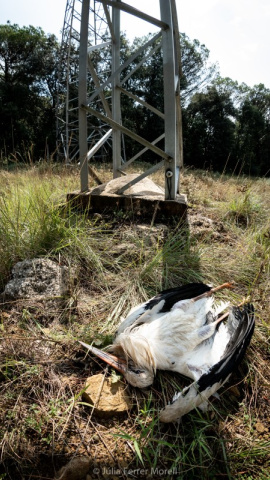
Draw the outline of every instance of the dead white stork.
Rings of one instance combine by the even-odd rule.
[[[241,360],[250,341],[254,328],[254,317],[252,305],[247,305],[242,308],[233,306],[229,313],[219,316],[229,305],[223,302],[215,304],[212,294],[221,289],[233,286],[227,283],[215,288],[211,288],[204,284],[192,284],[163,291],[148,301],[131,310],[127,317],[120,325],[113,344],[110,348],[110,353],[98,349],[82,342],[80,343],[122,373],[131,385],[141,388],[147,387],[153,383],[155,374],[157,369],[179,372],[195,381],[181,392],[176,394],[171,404],[161,411],[160,418],[163,422],[173,422],[194,408],[199,407],[225,383],[236,366]]]

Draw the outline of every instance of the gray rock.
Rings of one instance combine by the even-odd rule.
[[[25,260],[16,264],[11,272],[13,277],[7,284],[4,291],[4,295],[10,298],[18,299],[23,298],[31,298],[35,297],[41,299],[64,296],[69,291],[69,281],[68,268],[60,266],[58,263],[46,258],[36,258],[38,259]]]

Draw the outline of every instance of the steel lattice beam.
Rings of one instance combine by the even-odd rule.
[[[74,106],[74,101],[66,100],[66,141],[65,152],[69,153],[74,142],[74,158],[79,153],[81,172],[81,192],[88,191],[88,162],[94,152],[110,138],[112,143],[113,171],[113,178],[120,176],[127,167],[148,149],[155,152],[157,156],[157,165],[138,177],[135,182],[157,168],[164,168],[165,200],[175,200],[179,189],[180,168],[183,164],[180,95],[180,47],[175,0],[159,0],[160,10],[160,19],[154,18],[120,0],[68,0],[70,32],[69,39],[74,38],[78,41],[78,58],[79,68],[78,81],[74,88],[69,83],[69,90],[78,90],[78,107]],[[160,48],[162,52],[164,87],[164,111],[158,110],[155,105],[151,105],[128,90],[128,79]],[[122,124],[121,109],[121,95],[125,95],[164,120],[164,133],[152,141],[142,138]],[[158,33],[144,44],[125,61],[120,60],[120,32],[122,11],[154,25],[160,29]],[[146,147],[130,159],[123,159],[123,139],[126,135]],[[105,49],[110,49],[111,61],[111,71],[107,72],[98,69],[93,60],[94,56],[98,51],[100,56]],[[99,137],[94,139],[91,132],[94,123],[100,130]],[[75,33],[74,22],[70,17],[75,15],[80,27],[80,32]],[[164,150],[155,145],[160,141],[164,141]],[[71,121],[77,110],[78,123]],[[140,56],[143,56],[142,60],[136,62],[136,66],[131,63]],[[78,3],[82,4],[78,19]],[[129,75],[123,75],[127,67],[129,67]],[[78,142],[78,148],[76,154],[76,137]],[[71,70],[69,59],[67,69]],[[69,53],[72,48],[70,39]],[[123,186],[121,193],[125,190]]]

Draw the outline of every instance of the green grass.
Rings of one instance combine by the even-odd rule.
[[[0,330],[3,347],[0,353],[0,412],[2,426],[0,478],[52,478],[56,470],[74,456],[89,455],[95,465],[121,467],[121,478],[126,478],[125,469],[143,469],[154,478],[202,479],[237,478],[266,480],[269,467],[269,440],[270,410],[268,402],[270,378],[267,362],[269,358],[270,194],[270,181],[266,179],[237,178],[197,171],[184,171],[182,178],[182,192],[188,194],[189,210],[189,227],[173,221],[172,226],[143,224],[117,212],[111,216],[88,216],[74,211],[65,201],[65,194],[78,188],[79,178],[78,173],[53,164],[42,164],[37,167],[0,173],[0,294],[11,275],[12,267],[19,261],[27,258],[48,257],[68,267],[72,281],[65,303],[54,307],[32,300],[5,302],[0,308]],[[213,401],[212,410],[205,414],[195,411],[183,418],[179,425],[162,425],[158,419],[158,411],[186,381],[180,377],[160,373],[153,389],[146,394],[130,389],[135,407],[126,417],[104,421],[92,416],[80,400],[85,376],[103,369],[96,362],[88,364],[75,340],[79,338],[104,346],[110,343],[121,316],[125,316],[131,307],[145,300],[162,289],[193,281],[217,284],[232,280],[236,282],[235,290],[224,295],[237,304],[248,294],[255,304],[257,326],[250,349],[240,368],[222,393],[220,402]],[[108,169],[97,167],[101,176],[109,180]],[[265,432],[261,433],[256,430],[258,420],[266,426]],[[156,173],[152,178],[162,185],[162,177]],[[237,383],[236,392],[229,387]]]

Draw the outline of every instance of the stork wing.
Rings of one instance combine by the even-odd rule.
[[[254,321],[254,310],[253,305],[247,303],[242,310],[238,307],[234,307],[228,319],[227,326],[228,330],[231,334],[222,358],[197,380],[187,387],[181,392],[175,396],[171,404],[166,406],[160,413],[160,420],[164,422],[174,422],[193,409],[197,407],[212,395],[229,379],[230,375],[234,369],[241,361],[249,344],[254,331],[255,322]]]
[[[207,292],[212,288],[205,284],[201,283],[190,283],[182,286],[164,290],[154,297],[148,301],[145,305],[145,309],[152,309],[154,305],[158,304],[162,300],[164,300],[164,303],[159,313],[165,313],[170,311],[175,304],[180,301],[194,298]]]
[[[201,283],[190,283],[182,286],[164,290],[146,302],[132,309],[120,325],[116,334],[122,333],[125,329],[133,326],[133,324],[143,323],[151,321],[159,316],[169,312],[176,303],[185,300],[192,299],[209,291],[212,289],[208,285]]]

